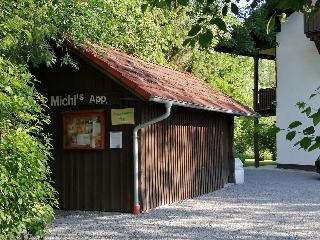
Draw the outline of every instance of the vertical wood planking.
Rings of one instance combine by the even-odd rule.
[[[34,73],[38,79],[45,83],[39,87],[39,91],[46,96],[71,94],[76,93],[90,93],[103,94],[111,91],[118,94],[121,98],[114,104],[107,106],[84,106],[52,107],[49,111],[51,118],[51,123],[48,130],[53,136],[53,154],[54,160],[50,163],[53,174],[54,185],[59,195],[59,205],[60,209],[113,211],[130,212],[132,204],[132,137],[133,125],[112,126],[110,120],[110,108],[117,108],[134,107],[138,114],[140,101],[136,97],[88,64],[81,59],[77,59],[79,63],[80,69],[78,70],[73,69],[68,66],[56,66],[52,68],[43,70],[39,69]],[[106,115],[106,149],[102,150],[63,150],[63,137],[62,112],[69,111],[91,111],[94,110],[104,110]],[[109,131],[123,131],[123,149],[109,149]],[[140,122],[139,113],[135,121]]]
[[[228,177],[230,174],[230,158],[234,158],[232,150],[233,145],[232,140],[226,138],[231,138],[230,123],[233,119],[232,116],[222,114],[199,111],[187,108],[173,107],[171,116],[167,119],[150,127],[141,133],[141,144],[147,144],[141,148],[145,150],[141,157],[141,162],[145,162],[145,168],[148,168],[149,182],[146,176],[144,186],[145,191],[150,188],[150,198],[144,197],[143,204],[145,210],[161,205],[170,203],[197,196],[223,187],[228,181]],[[164,113],[165,110],[162,104],[154,104],[144,109],[143,119],[147,120],[160,115]]]
[[[121,87],[83,60],[79,59],[80,71],[71,69],[67,66],[53,68],[36,74],[37,78],[47,83],[42,92],[45,96],[87,92],[103,94],[104,89],[119,93],[119,95],[132,100],[122,100],[110,106],[82,106],[54,108],[50,109],[52,123],[49,130],[53,135],[54,156],[55,160],[51,163],[55,185],[59,193],[60,205],[62,209],[94,210],[130,212],[132,205],[132,138],[133,125],[111,126],[110,113],[111,108],[117,108],[134,107],[136,112],[136,123],[144,122],[164,113],[165,109],[162,104],[154,104],[148,105],[135,97],[125,89]],[[170,118],[146,128],[139,133],[140,198],[144,210],[165,204],[196,196],[211,191],[220,187],[225,183],[229,164],[222,164],[232,157],[232,141],[221,141],[222,127],[225,133],[224,138],[229,137],[229,130],[224,123],[230,119],[230,115],[214,113],[187,108],[173,107]],[[62,122],[61,111],[85,111],[94,109],[106,111],[106,149],[101,151],[67,151],[62,149]],[[109,131],[123,131],[123,149],[109,149]]]

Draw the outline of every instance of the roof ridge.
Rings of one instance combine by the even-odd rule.
[[[154,62],[156,61],[150,60],[143,60],[133,53],[128,53],[123,50],[117,49],[112,47],[109,49],[105,47],[100,46],[96,44],[94,44],[98,49],[102,49],[105,51],[111,51],[119,53],[124,56],[126,57],[128,56],[142,63],[149,63],[159,67],[159,66],[170,70],[172,71],[179,72],[192,78],[197,80],[200,83],[205,86],[209,88],[208,89],[215,91],[215,92],[224,96],[231,100],[236,100],[232,98],[232,97],[213,86],[211,85],[208,86],[209,83],[208,83],[196,76],[189,72],[181,70],[182,69],[175,69],[175,68],[162,64]],[[242,104],[241,102],[237,101],[238,103]]]
[[[96,44],[92,44],[91,42],[91,44],[96,46],[98,49],[102,49],[106,51],[112,51],[117,52],[126,56],[129,56],[140,62],[144,63],[148,63],[153,64],[157,66],[160,66],[167,69],[187,75],[192,78],[196,79],[202,83],[203,82],[205,82],[198,77],[189,72],[182,70],[178,68],[177,69],[173,67],[160,63],[158,63],[151,59],[144,60],[140,58],[141,57],[133,53],[128,53],[123,50],[114,48],[115,47],[109,46],[112,48],[108,49],[107,47],[103,47]]]

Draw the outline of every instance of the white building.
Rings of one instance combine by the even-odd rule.
[[[277,71],[277,103],[276,114],[278,127],[283,128],[287,128],[290,123],[296,120],[301,121],[304,125],[298,129],[302,130],[311,125],[312,121],[302,114],[296,106],[296,102],[303,101],[317,108],[320,108],[320,96],[310,100],[309,97],[320,84],[320,55],[317,49],[315,42],[310,40],[305,33],[304,27],[305,23],[303,13],[293,13],[288,18],[287,22],[281,24],[281,30],[277,35],[276,59]],[[281,131],[277,136],[277,162],[279,167],[290,168],[307,168],[311,169],[314,165],[314,162],[320,154],[320,150],[315,150],[311,152],[306,151],[297,147],[293,147],[294,143],[303,135],[297,135],[295,139],[291,142],[285,139],[286,132]],[[319,128],[315,133],[320,134]]]
[[[277,126],[283,129],[287,129],[290,123],[294,121],[299,121],[303,123],[297,130],[302,132],[306,128],[312,125],[312,120],[307,118],[305,114],[302,114],[296,105],[297,102],[303,101],[317,109],[320,107],[320,96],[310,99],[310,95],[320,86],[320,12],[315,16],[315,20],[310,22],[305,21],[304,14],[295,12],[290,15],[285,23],[281,23],[281,27],[276,37],[277,44],[276,48],[257,36],[254,41],[257,49],[259,50],[256,55],[246,52],[237,54],[254,57],[255,61],[254,69],[255,75],[254,81],[255,83],[256,102],[255,111],[264,116],[272,116],[276,115]],[[294,140],[289,142],[286,138],[287,131],[281,131],[277,136],[277,163],[279,168],[293,168],[310,170],[314,170],[314,163],[320,154],[320,150],[316,150],[309,152],[293,145],[304,136],[298,133]],[[258,85],[259,58],[276,60],[277,84],[276,88],[263,89],[259,89]],[[217,51],[229,53],[234,53],[235,49],[233,48],[218,46]],[[259,153],[259,148],[255,145],[255,154],[256,162],[258,165]],[[320,136],[320,127],[318,127],[315,134]],[[276,108],[273,102],[276,101]],[[255,139],[259,138],[255,135]]]

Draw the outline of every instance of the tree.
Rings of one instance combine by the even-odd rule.
[[[37,64],[43,61],[50,65],[54,60],[54,56],[48,44],[51,39],[55,39],[58,34],[56,27],[48,21],[49,10],[52,6],[50,1],[25,1],[0,1],[0,8],[0,127],[0,239],[16,239],[22,234],[26,237],[30,235],[43,237],[47,226],[53,218],[53,207],[56,206],[55,193],[50,183],[48,161],[51,157],[48,137],[43,131],[43,127],[50,122],[43,112],[45,108],[45,100],[36,90],[34,86],[34,79],[27,69],[27,63]]]
[[[50,157],[50,144],[46,135],[43,134],[43,126],[47,124],[49,120],[43,111],[45,101],[43,97],[36,92],[34,85],[34,79],[23,65],[16,65],[0,57],[0,134],[1,132],[0,142],[0,239],[16,239],[20,234],[44,236],[45,232],[45,226],[50,223],[53,217],[53,211],[52,207],[56,205],[55,196],[55,192],[50,184],[49,175],[50,171],[46,163]]]
[[[193,1],[183,0],[147,0],[148,4],[153,7],[172,8],[176,8],[180,6],[190,6],[192,10],[191,12],[195,20],[190,27],[187,38],[184,43],[194,46],[197,41],[201,47],[206,48],[210,47],[214,36],[216,33],[216,29],[223,32],[229,32],[233,30],[233,27],[229,25],[227,20],[230,12],[240,18],[250,15],[262,7],[268,11],[268,22],[263,27],[269,34],[274,29],[276,18],[283,22],[286,18],[286,12],[289,10],[300,12],[307,12],[311,17],[320,8],[320,0],[313,1],[309,0],[253,0],[249,8],[244,11],[240,11],[238,4],[239,0],[232,1],[230,0],[197,0]],[[251,30],[245,27],[244,30],[249,30],[249,35]],[[248,38],[248,33],[244,35]],[[144,9],[148,6],[146,3]],[[263,38],[267,38],[266,34]]]

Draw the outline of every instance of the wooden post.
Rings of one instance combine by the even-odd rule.
[[[255,111],[257,111],[258,103],[258,93],[259,83],[258,85],[259,79],[259,57],[260,56],[256,55],[254,57],[254,80],[253,99],[253,107]],[[254,153],[255,163],[255,167],[259,167],[260,154],[259,153],[259,136],[258,132],[255,131],[254,134]],[[258,129],[257,128],[259,123],[259,119],[255,117],[254,122],[254,130]]]

